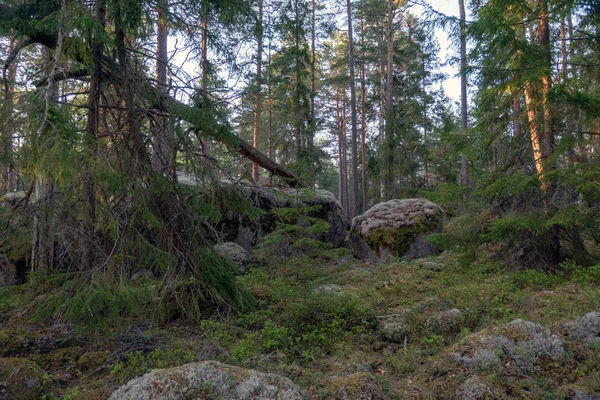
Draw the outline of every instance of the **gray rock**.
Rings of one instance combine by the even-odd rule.
[[[213,248],[217,253],[226,258],[237,264],[242,268],[247,267],[252,260],[252,255],[241,246],[236,243],[232,242],[217,243]]]
[[[456,399],[459,400],[479,400],[488,398],[492,398],[491,397],[493,393],[491,388],[481,378],[477,376],[472,376],[463,382],[460,387],[457,394]]]
[[[507,374],[532,374],[541,357],[548,357],[554,360],[560,360],[564,355],[564,349],[562,341],[548,329],[542,325],[519,319],[502,326],[500,331],[503,333],[484,335],[475,335],[471,344],[475,349],[473,357],[454,355],[454,360],[477,370],[484,370]]]
[[[393,257],[419,258],[439,253],[438,249],[426,240],[425,235],[441,231],[443,222],[444,212],[440,207],[425,199],[405,199],[401,200],[392,200],[377,204],[362,215],[353,218],[350,234],[350,240],[356,256],[359,258],[373,262],[388,262]]]
[[[590,345],[600,343],[600,312],[591,312],[583,316],[572,321],[568,322],[564,325],[567,336],[571,339],[585,343],[589,347]]]
[[[378,331],[382,339],[389,342],[398,343],[403,343],[408,333],[404,318],[399,315],[393,315],[389,316],[383,316],[377,318],[378,322]]]
[[[595,395],[586,393],[580,390],[574,390],[573,394],[568,398],[571,400],[596,400],[600,397]]]
[[[109,400],[209,400],[213,399],[260,400],[302,400],[302,396],[297,386],[287,378],[272,374],[227,365],[214,361],[198,362],[174,368],[155,370],[143,376],[132,380],[113,393]]]

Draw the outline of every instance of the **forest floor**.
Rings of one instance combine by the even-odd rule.
[[[600,309],[599,268],[585,272],[573,270],[567,275],[551,275],[536,271],[512,272],[498,262],[461,260],[458,256],[446,253],[438,257],[374,266],[355,259],[292,261],[276,268],[256,267],[238,278],[257,298],[257,307],[250,312],[221,311],[218,315],[195,323],[179,319],[156,327],[131,315],[121,321],[121,326],[94,332],[83,331],[70,324],[30,321],[31,307],[45,295],[29,285],[0,288],[0,360],[23,358],[36,363],[44,372],[40,397],[46,399],[105,399],[120,385],[155,368],[163,368],[209,359],[286,376],[299,385],[304,396],[309,399],[516,398],[539,399],[583,399],[600,397],[600,347],[597,341],[599,333],[589,341],[572,333],[565,323]],[[540,324],[512,323],[516,318]]]

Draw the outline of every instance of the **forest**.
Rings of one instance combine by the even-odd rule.
[[[84,0],[0,0],[0,399],[600,399],[600,4],[595,0]],[[447,80],[460,81],[460,93],[447,93]]]

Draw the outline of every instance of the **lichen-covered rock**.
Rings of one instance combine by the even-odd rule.
[[[458,400],[477,400],[492,399],[493,393],[492,389],[490,387],[484,380],[477,376],[472,376],[466,380],[462,383],[455,398]]]
[[[244,269],[251,263],[252,259],[252,255],[245,249],[241,246],[236,243],[232,242],[217,243],[213,248],[217,253],[226,258],[237,264],[240,268]]]
[[[44,372],[35,362],[21,358],[0,358],[0,399],[23,400],[36,399],[40,397],[42,391]]]
[[[484,371],[495,372],[499,374],[518,375],[528,375],[532,374],[542,358],[548,358],[552,360],[560,360],[564,355],[563,342],[547,328],[539,324],[518,319],[502,326],[499,330],[473,335],[465,340],[472,355],[458,353],[454,355],[454,360],[477,371]]]
[[[583,342],[587,346],[594,344],[600,343],[600,312],[591,312],[583,316],[567,323],[564,326],[566,333],[569,339]]]
[[[359,258],[373,262],[387,262],[393,257],[419,258],[439,253],[438,249],[426,241],[425,234],[441,231],[444,213],[440,207],[425,199],[404,199],[402,200],[392,200],[377,204],[362,215],[353,218],[350,234],[350,238],[355,255]]]
[[[403,316],[399,315],[392,315],[388,316],[382,316],[377,318],[378,324],[378,330],[379,334],[383,340],[394,343],[403,343],[406,338],[408,334],[407,327]]]
[[[264,236],[274,231],[278,219],[269,212],[276,209],[294,207],[301,205],[313,208],[308,214],[308,216],[322,219],[329,223],[329,228],[326,232],[315,234],[316,239],[330,244],[335,248],[343,247],[346,242],[347,233],[350,226],[350,221],[333,193],[325,190],[316,189],[265,187],[246,185],[234,185],[224,181],[223,186],[232,191],[232,196],[237,196],[247,200],[255,207],[263,211],[262,215],[253,220],[240,213],[227,210],[223,213],[223,217],[217,228],[223,236],[224,241],[235,242],[250,251],[258,245]]]
[[[198,362],[174,368],[155,370],[143,376],[132,380],[113,393],[109,400],[215,400],[219,399],[254,400],[301,400],[302,396],[297,386],[287,378],[275,375],[223,364],[215,361]]]
[[[372,374],[362,372],[358,372],[348,376],[342,377],[331,378],[328,385],[330,389],[329,398],[345,400],[347,399],[358,400],[381,400],[386,398],[383,393],[380,383],[375,378]]]
[[[456,308],[448,310],[439,312],[435,314],[427,320],[427,325],[432,332],[435,333],[444,335],[449,334],[455,334],[461,331],[461,326],[462,312]]]

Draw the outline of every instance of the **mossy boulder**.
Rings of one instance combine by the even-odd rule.
[[[358,258],[374,262],[388,262],[393,257],[406,257],[410,259],[428,256],[439,253],[438,249],[427,241],[425,237],[428,234],[441,231],[444,217],[444,212],[440,207],[425,199],[404,199],[400,200],[392,200],[377,204],[362,215],[355,217],[352,222],[350,233],[350,238],[355,254]]]
[[[302,396],[297,386],[287,378],[280,376],[223,364],[215,361],[208,361],[197,363],[188,364],[175,368],[154,370],[146,375],[132,380],[112,394],[109,400],[190,400],[197,399],[210,400],[214,399],[261,400],[301,400]]]
[[[76,364],[79,369],[84,372],[93,371],[101,367],[108,359],[111,354],[107,351],[93,351],[82,354],[78,359]]]
[[[39,398],[42,393],[45,373],[36,363],[26,359],[20,358],[0,358],[0,399],[23,400],[35,399]]]
[[[230,201],[238,197],[239,201],[235,201],[239,209],[229,206],[222,209],[222,218],[217,227],[222,236],[224,241],[237,243],[247,250],[252,250],[262,241],[263,237],[276,229],[279,219],[270,212],[282,208],[291,208],[299,206],[311,208],[307,216],[325,220],[329,225],[329,230],[314,235],[316,239],[329,244],[335,248],[343,247],[346,243],[348,229],[350,228],[350,221],[333,193],[319,189],[268,187],[240,184],[235,185],[229,182],[224,182],[223,187],[231,192]],[[249,218],[247,209],[241,206],[244,202],[249,204],[262,212],[254,218]]]

